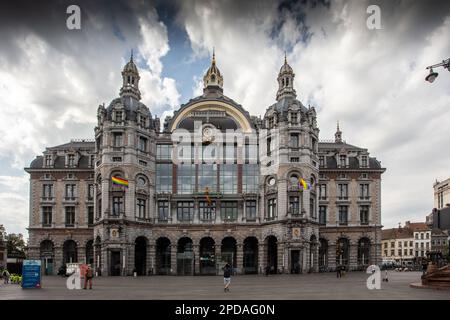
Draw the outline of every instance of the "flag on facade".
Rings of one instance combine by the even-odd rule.
[[[299,178],[299,188],[302,188],[302,186],[304,190],[308,190],[310,189],[310,185],[302,178]]]
[[[116,177],[113,176],[112,179],[113,184],[116,185],[127,187],[128,187],[129,183],[128,180],[122,178]]]

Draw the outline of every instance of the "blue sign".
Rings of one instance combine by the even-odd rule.
[[[41,261],[39,260],[24,260],[23,262],[22,275],[22,288],[40,288],[41,286]]]

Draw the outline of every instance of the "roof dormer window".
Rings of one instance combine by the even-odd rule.
[[[368,165],[368,157],[366,156],[362,156],[361,159],[361,166],[363,167],[367,167]]]
[[[52,156],[50,155],[46,155],[45,158],[45,166],[48,167],[52,166]]]
[[[68,157],[67,162],[69,167],[74,167],[75,165],[75,155],[73,154],[69,154]]]
[[[339,163],[340,167],[346,167],[346,155],[340,155],[339,159]]]
[[[122,122],[123,120],[123,115],[122,111],[115,111],[115,121],[118,122]]]

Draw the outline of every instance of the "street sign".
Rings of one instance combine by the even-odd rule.
[[[22,275],[22,288],[41,288],[41,261],[39,260],[24,260],[23,262]]]

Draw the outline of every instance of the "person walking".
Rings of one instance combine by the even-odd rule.
[[[87,285],[89,282],[89,289],[92,289],[92,285],[93,271],[89,264],[86,270],[85,275],[84,289],[87,289]]]
[[[223,269],[224,273],[224,292],[230,291],[229,290],[229,288],[231,280],[231,275],[232,271],[231,266],[227,263]]]
[[[336,273],[337,278],[341,278],[342,276],[342,271],[341,266],[337,266],[336,270],[337,274]]]
[[[6,269],[4,269],[2,275],[4,279],[4,284],[8,284],[9,283],[10,275],[9,271]]]

